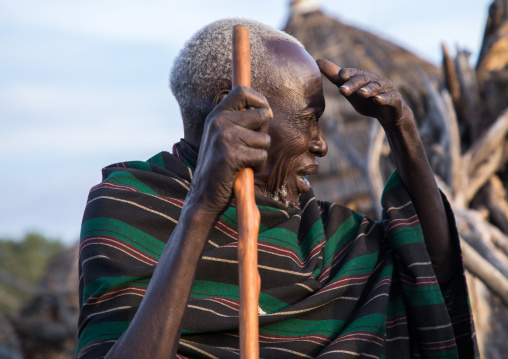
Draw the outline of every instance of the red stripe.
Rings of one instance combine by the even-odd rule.
[[[386,321],[386,326],[387,328],[391,328],[397,325],[402,324],[407,324],[407,316],[404,314],[393,318],[387,318]]]
[[[101,295],[95,294],[90,296],[84,305],[89,305],[108,300],[115,298],[121,295],[128,294],[139,294],[144,296],[146,292],[146,288],[142,287],[131,286],[125,287],[111,290]]]
[[[296,252],[286,247],[278,245],[271,243],[262,242],[258,242],[258,248],[264,252],[273,254],[278,255],[282,255],[287,258],[291,259],[301,268],[305,267],[315,256],[315,255],[319,254],[322,248],[325,244],[325,241],[320,241],[313,246],[308,256],[305,260],[301,260]]]
[[[299,336],[285,336],[268,334],[264,334],[260,333],[259,338],[260,342],[269,343],[285,342],[306,341],[315,343],[321,345],[326,345],[329,341],[328,337],[322,335],[314,334]]]
[[[144,263],[151,265],[156,265],[159,261],[142,251],[114,237],[106,236],[97,237],[96,235],[92,237],[87,237],[81,242],[80,247],[80,256],[83,248],[88,245],[92,245],[96,244],[103,245],[107,245],[119,250],[125,252],[134,258]]]
[[[384,338],[380,335],[376,333],[372,332],[364,331],[357,331],[359,332],[355,332],[344,335],[339,337],[330,344],[332,345],[341,341],[356,340],[367,339],[370,341],[374,342],[379,345],[383,345],[384,341]]]
[[[391,220],[386,231],[386,234],[389,234],[391,231],[401,227],[413,227],[419,224],[419,221],[417,215],[415,215],[411,217],[406,219],[397,219]]]

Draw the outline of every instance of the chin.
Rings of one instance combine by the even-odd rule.
[[[292,196],[288,193],[287,186],[284,184],[277,190],[270,195],[270,199],[271,198],[281,204],[286,208],[290,208],[298,206],[299,202],[298,200],[299,196]]]

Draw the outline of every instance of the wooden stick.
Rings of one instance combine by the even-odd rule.
[[[260,280],[257,265],[257,241],[260,219],[260,215],[255,202],[254,191],[254,174],[252,168],[244,168],[238,175],[234,184],[234,192],[236,200],[238,228],[238,249],[240,304],[240,359],[259,359],[259,328],[258,311],[260,287]],[[250,64],[250,51],[249,30],[247,26],[237,25],[233,29],[233,56],[232,60],[233,76],[232,84],[233,88],[239,85],[250,86],[251,69]]]

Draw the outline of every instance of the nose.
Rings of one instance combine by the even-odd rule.
[[[319,157],[323,157],[327,154],[328,150],[328,146],[326,141],[323,136],[321,131],[320,129],[312,141],[310,147],[309,151]]]

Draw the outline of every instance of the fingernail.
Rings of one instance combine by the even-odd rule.
[[[344,85],[340,87],[343,91],[343,92],[347,92],[347,94],[350,90],[350,88],[351,87]]]
[[[270,119],[273,119],[274,115],[272,109],[271,108],[267,109],[269,110],[269,113]]]

